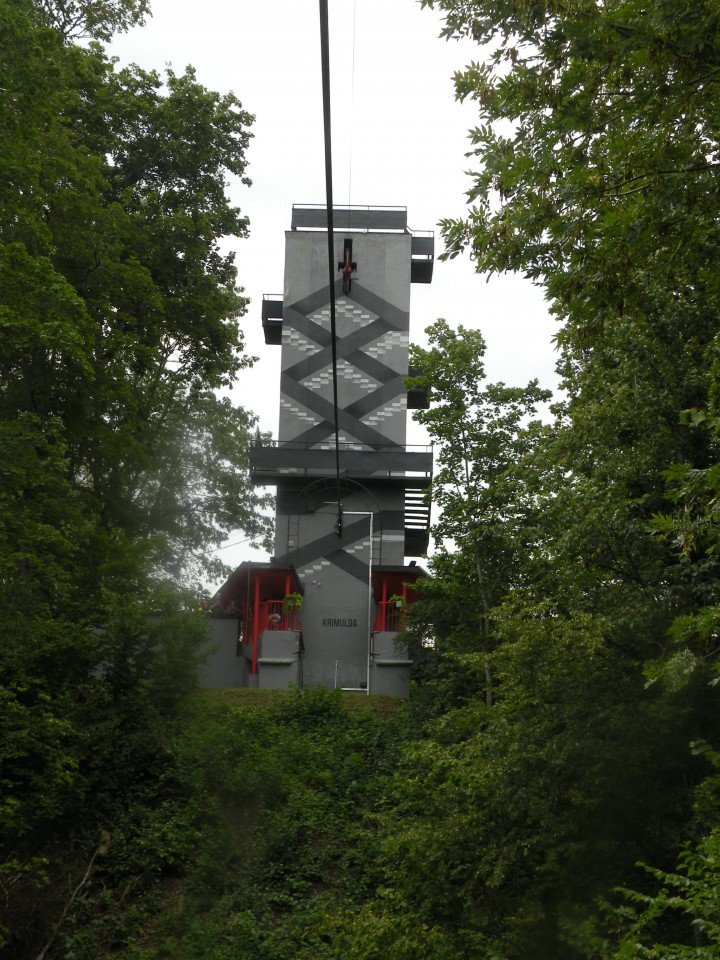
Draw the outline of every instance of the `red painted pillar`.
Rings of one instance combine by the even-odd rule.
[[[382,585],[382,607],[381,628],[382,632],[386,630],[387,604],[387,580],[383,576]]]
[[[256,574],[255,581],[254,616],[253,645],[252,670],[252,674],[257,674],[257,668],[258,642],[260,609],[260,579]]]
[[[295,624],[289,624],[290,616],[290,612],[283,611],[283,625],[284,629],[295,629]],[[291,591],[291,583],[290,572],[286,573],[285,588],[285,596],[289,595]]]

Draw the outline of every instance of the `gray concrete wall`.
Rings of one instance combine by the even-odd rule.
[[[342,261],[344,240],[347,235],[353,239],[353,259],[359,265],[352,279],[407,314],[410,304],[411,235],[403,233],[368,233],[351,231],[347,234],[339,232],[335,233],[335,263]],[[306,297],[328,285],[327,235],[324,231],[286,231],[284,304]],[[339,228],[343,225],[336,222],[335,227]]]
[[[208,688],[238,687],[247,685],[247,673],[245,660],[242,655],[238,655],[239,647],[237,640],[240,620],[232,618],[210,618],[211,638],[204,651],[209,656],[201,668],[199,679],[200,686]]]
[[[281,631],[267,630],[260,635],[258,654],[258,685],[260,689],[271,689],[286,688],[290,686],[302,686],[303,678],[301,642],[300,632],[294,631]]]
[[[392,665],[373,663],[371,673],[371,694],[401,697],[408,697],[408,682],[411,668],[411,664],[402,664]]]
[[[337,505],[334,489],[320,487],[314,497],[295,499],[295,504],[305,512],[292,515],[281,514],[278,523],[278,547],[289,551],[284,556],[295,565],[304,591],[304,601],[301,613],[305,649],[304,664],[304,682],[310,686],[357,688],[366,687],[368,675],[369,632],[375,620],[376,605],[370,591],[370,513],[373,519],[372,568],[382,565],[401,565],[403,560],[403,534],[401,504],[396,488],[374,487],[374,496],[361,490],[343,497],[343,536],[337,536]],[[288,548],[287,531],[294,530],[292,546]]]
[[[350,293],[343,294],[339,273],[336,282],[336,318],[338,365],[338,404],[341,411],[340,441],[360,447],[388,442],[405,445],[407,398],[402,379],[407,375],[408,361],[411,236],[403,234],[353,234],[353,259],[358,264]],[[280,411],[278,441],[302,440],[319,444],[334,442],[332,366],[330,352],[330,297],[328,283],[326,242],[323,234],[291,231],[286,234],[286,253]],[[344,236],[335,236],[335,263],[342,261]]]
[[[372,643],[373,654],[371,660],[371,693],[393,696],[408,696],[407,684],[412,664],[406,644],[397,643],[398,634],[394,632],[378,632],[373,634]]]
[[[367,660],[369,636],[368,609],[368,563],[370,556],[370,519],[367,515],[355,516],[348,512],[344,513],[344,533],[341,540],[336,533],[337,509],[335,504],[328,504],[314,513],[301,518],[301,543],[311,550],[314,558],[297,568],[304,590],[302,623],[305,646],[304,681],[308,686],[345,687],[359,687],[367,683]],[[347,497],[344,501],[345,511],[367,508],[360,498]],[[374,618],[374,603],[370,612]]]

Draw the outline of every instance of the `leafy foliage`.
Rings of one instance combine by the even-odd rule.
[[[464,904],[452,925],[478,925],[500,956],[609,957],[623,936],[592,899],[635,877],[638,902],[653,903],[652,875],[673,895],[672,866],[683,835],[697,854],[718,823],[716,810],[699,839],[691,812],[692,787],[703,779],[686,746],[703,728],[712,742],[718,581],[714,529],[717,446],[714,431],[717,341],[717,84],[718,20],[713,5],[617,2],[519,3],[503,0],[440,0],[422,3],[445,13],[445,36],[470,36],[483,45],[484,59],[455,74],[456,95],[477,105],[480,123],[470,134],[474,164],[468,216],[442,224],[449,258],[469,249],[479,272],[518,270],[543,287],[559,323],[557,339],[565,399],[554,408],[556,419],[517,468],[494,478],[494,495],[513,504],[498,513],[499,525],[511,543],[519,514],[527,545],[515,570],[504,568],[492,613],[496,641],[488,661],[494,677],[494,704],[478,705],[477,665],[482,645],[453,646],[470,614],[467,596],[473,549],[458,539],[459,555],[443,559],[416,615],[420,632],[436,639],[420,678],[420,692],[435,716],[428,756],[441,756],[450,771],[463,762],[476,778],[463,795],[457,774],[449,776],[465,810],[483,810],[495,829],[479,838],[472,856],[456,841],[443,865],[467,863],[466,873],[480,882],[471,892],[445,890],[445,900]],[[442,440],[451,449],[458,433],[453,400],[461,391],[447,378],[434,411],[449,426]],[[502,562],[502,542],[484,543],[485,567]],[[647,956],[673,938],[669,920],[652,946],[646,925]],[[413,887],[413,907],[427,924],[428,897]],[[488,848],[507,866],[494,876],[484,864]],[[635,875],[631,851],[658,872]],[[517,755],[517,777],[506,790],[505,771]],[[603,798],[585,822],[581,809],[592,797]],[[527,852],[515,861],[516,827]],[[590,679],[601,664],[608,672],[598,687]],[[676,928],[677,942],[690,944],[687,929]],[[468,820],[458,833],[471,836]]]
[[[429,349],[412,348],[412,364],[422,370],[422,376],[410,382],[427,390],[431,408],[414,414],[438,448],[438,467],[432,486],[432,501],[440,514],[433,531],[441,556],[433,562],[436,569],[443,564],[442,553],[450,543],[474,561],[474,577],[464,579],[463,618],[455,617],[454,633],[464,630],[478,640],[484,656],[485,692],[488,705],[492,704],[492,682],[488,657],[493,641],[492,608],[498,604],[507,590],[521,582],[520,561],[530,546],[525,532],[530,496],[517,467],[529,454],[538,435],[538,424],[528,422],[540,403],[551,396],[534,382],[523,388],[512,388],[502,384],[484,384],[483,356],[486,348],[480,332],[460,328],[455,332],[441,319],[427,329]],[[474,613],[467,609],[474,602]]]
[[[111,947],[121,957],[146,958],[171,955],[186,960],[264,957],[268,960],[333,955],[325,925],[336,910],[362,901],[371,887],[375,846],[373,812],[382,801],[382,783],[391,771],[395,754],[392,720],[380,720],[369,710],[349,710],[340,694],[321,691],[275,695],[259,710],[251,699],[237,705],[227,696],[198,695],[185,716],[184,729],[176,731],[163,775],[118,819],[112,847],[95,876],[106,895],[87,893],[85,922],[64,934],[64,943],[78,958],[95,957]]]
[[[215,394],[246,366],[238,320],[246,307],[231,258],[219,250],[223,235],[245,236],[248,222],[225,196],[229,177],[245,178],[250,118],[235,97],[204,90],[191,70],[163,77],[134,67],[119,71],[99,45],[73,46],[73,35],[104,37],[143,18],[146,2],[4,2],[0,2],[0,168],[0,334],[0,701],[0,876],[3,886],[1,934],[9,958],[56,948],[59,927],[74,921],[71,909],[97,872],[99,838],[146,795],[156,771],[168,768],[164,740],[180,705],[196,682],[198,650],[206,638],[206,622],[196,611],[199,575],[214,567],[206,552],[238,526],[260,536],[266,528],[247,475],[247,439],[254,418]]]
[[[89,37],[99,40],[108,41],[115,32],[122,32],[135,25],[142,24],[150,9],[149,0],[37,0],[37,6],[47,23],[59,32],[67,40]]]

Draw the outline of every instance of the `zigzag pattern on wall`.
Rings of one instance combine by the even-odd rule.
[[[336,305],[338,373],[356,396],[337,413],[344,442],[370,447],[384,447],[393,442],[387,428],[395,416],[406,410],[406,392],[405,387],[408,314],[354,283],[352,298],[339,297]],[[317,444],[333,436],[335,428],[335,412],[332,400],[332,348],[330,332],[329,287],[286,307],[284,314],[286,327],[290,332],[284,342],[281,390],[283,408],[293,416],[289,422],[286,417],[282,439]],[[341,293],[343,281],[337,281],[336,292]],[[293,353],[300,356],[293,363]]]
[[[296,330],[283,327],[282,334],[282,340],[284,345],[286,344],[295,349],[303,353],[313,354],[318,352],[320,348],[318,345],[303,337]]]
[[[366,376],[344,360],[338,360],[337,368],[339,377],[354,384],[363,390],[373,391],[379,386],[378,381]],[[328,366],[315,376],[301,381],[305,387],[315,390],[321,390],[332,383],[332,367]]]
[[[288,562],[295,566],[301,579],[315,575],[325,566],[332,564],[362,582],[367,583],[368,572],[367,559],[355,555],[368,550],[368,521],[364,518],[350,521],[345,524],[341,540],[336,533],[326,534],[276,559],[281,563]],[[373,540],[379,544],[382,536],[380,528]]]
[[[336,326],[344,320],[359,326],[364,326],[376,320],[377,316],[369,311],[365,310],[357,304],[348,301],[340,297],[336,302]],[[330,327],[331,318],[330,313],[330,305],[328,304],[320,310],[313,313],[308,317],[312,322]]]
[[[293,404],[288,401],[282,396],[280,399],[280,407],[287,410],[300,420],[304,421],[307,423],[315,425],[319,422],[318,418],[309,413],[300,407]]]

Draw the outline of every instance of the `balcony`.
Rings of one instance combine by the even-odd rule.
[[[301,619],[298,611],[283,609],[284,605],[283,600],[271,600],[258,603],[258,614],[255,625],[260,634],[265,631],[300,631],[302,627]]]
[[[282,341],[283,311],[283,300],[282,295],[278,295],[264,294],[262,302],[262,324],[266,344],[271,345],[280,345]]]
[[[404,630],[406,612],[420,598],[415,587],[415,582],[426,574],[422,568],[413,565],[406,567],[376,567],[372,573],[373,595],[376,601],[376,613],[372,634],[393,634]]]
[[[340,443],[340,468],[342,477],[374,479],[404,487],[425,488],[432,479],[433,459],[431,446],[371,445],[356,443]],[[299,478],[316,478],[334,476],[336,467],[335,443],[329,440],[320,444],[298,441],[266,441],[257,439],[250,442],[250,467],[252,480],[258,484],[272,485],[286,479]]]
[[[405,608],[403,603],[396,601],[380,601],[377,605],[376,621],[375,622],[373,632],[391,632],[396,633],[403,629],[405,613]]]
[[[434,260],[434,233],[425,231],[412,231],[411,250],[411,283],[432,283]]]

